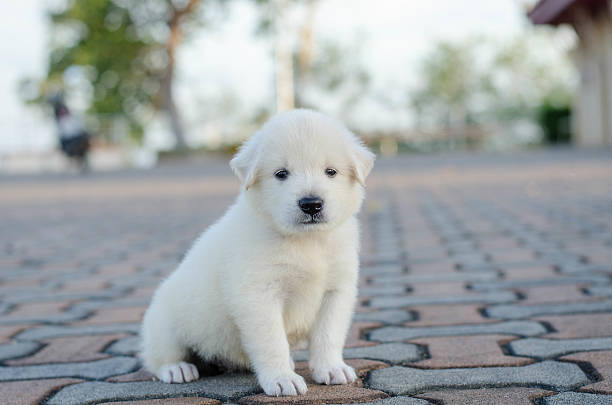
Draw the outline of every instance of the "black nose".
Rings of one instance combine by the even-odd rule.
[[[314,215],[322,209],[323,205],[323,200],[318,197],[304,197],[298,201],[298,205],[303,212],[310,215]]]

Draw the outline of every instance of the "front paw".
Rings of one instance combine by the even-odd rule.
[[[162,381],[166,383],[182,383],[194,381],[199,378],[199,374],[197,368],[192,364],[184,362],[175,363],[167,364],[161,367],[156,374],[158,378]]]
[[[266,394],[272,396],[295,396],[299,394],[305,394],[307,391],[307,387],[304,378],[292,371],[289,371],[281,374],[275,373],[265,373],[257,377],[261,386]]]
[[[343,362],[332,365],[310,365],[311,376],[316,383],[329,385],[332,384],[345,384],[354,382],[357,378],[354,369]]]

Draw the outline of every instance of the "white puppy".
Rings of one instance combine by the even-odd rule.
[[[358,267],[358,225],[355,215],[360,208],[364,195],[364,182],[373,165],[374,155],[345,127],[320,113],[306,110],[295,110],[276,115],[245,143],[230,164],[244,185],[236,202],[221,219],[200,236],[177,269],[159,287],[145,315],[142,330],[142,357],[147,368],[168,384],[188,382],[199,378],[196,367],[186,362],[191,351],[206,361],[219,362],[231,368],[252,368],[266,395],[302,395],[307,389],[304,379],[295,372],[290,352],[298,343],[307,341],[309,346],[309,366],[313,380],[323,384],[347,384],[357,379],[354,370],[343,362],[342,353],[356,298]]]

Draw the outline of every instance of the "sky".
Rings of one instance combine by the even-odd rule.
[[[358,44],[362,62],[372,75],[372,87],[393,98],[393,92],[402,92],[418,83],[417,68],[419,62],[437,40],[459,40],[477,35],[502,40],[513,38],[529,27],[525,14],[525,0],[376,0],[322,0],[315,21],[316,40],[329,39],[346,44]],[[201,30],[182,47],[179,53],[176,86],[179,107],[183,110],[187,128],[201,128],[207,126],[207,107],[226,94],[245,108],[273,103],[273,70],[270,41],[253,35],[257,15],[250,1],[234,1],[228,19],[207,30]],[[55,145],[55,130],[51,118],[35,108],[24,106],[17,94],[18,81],[25,77],[42,77],[45,71],[49,28],[45,15],[49,5],[60,0],[21,0],[0,2],[0,14],[6,17],[0,27],[0,95],[0,153],[50,149]],[[382,127],[409,119],[395,111],[372,105],[363,116],[365,126]]]

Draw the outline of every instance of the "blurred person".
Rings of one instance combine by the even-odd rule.
[[[86,131],[81,120],[73,114],[71,114],[63,99],[62,95],[59,93],[53,96],[50,101],[53,106],[55,119],[58,130],[59,141],[62,152],[69,158],[75,161],[82,172],[88,171],[88,164],[87,157],[90,145],[89,140],[89,135]]]

